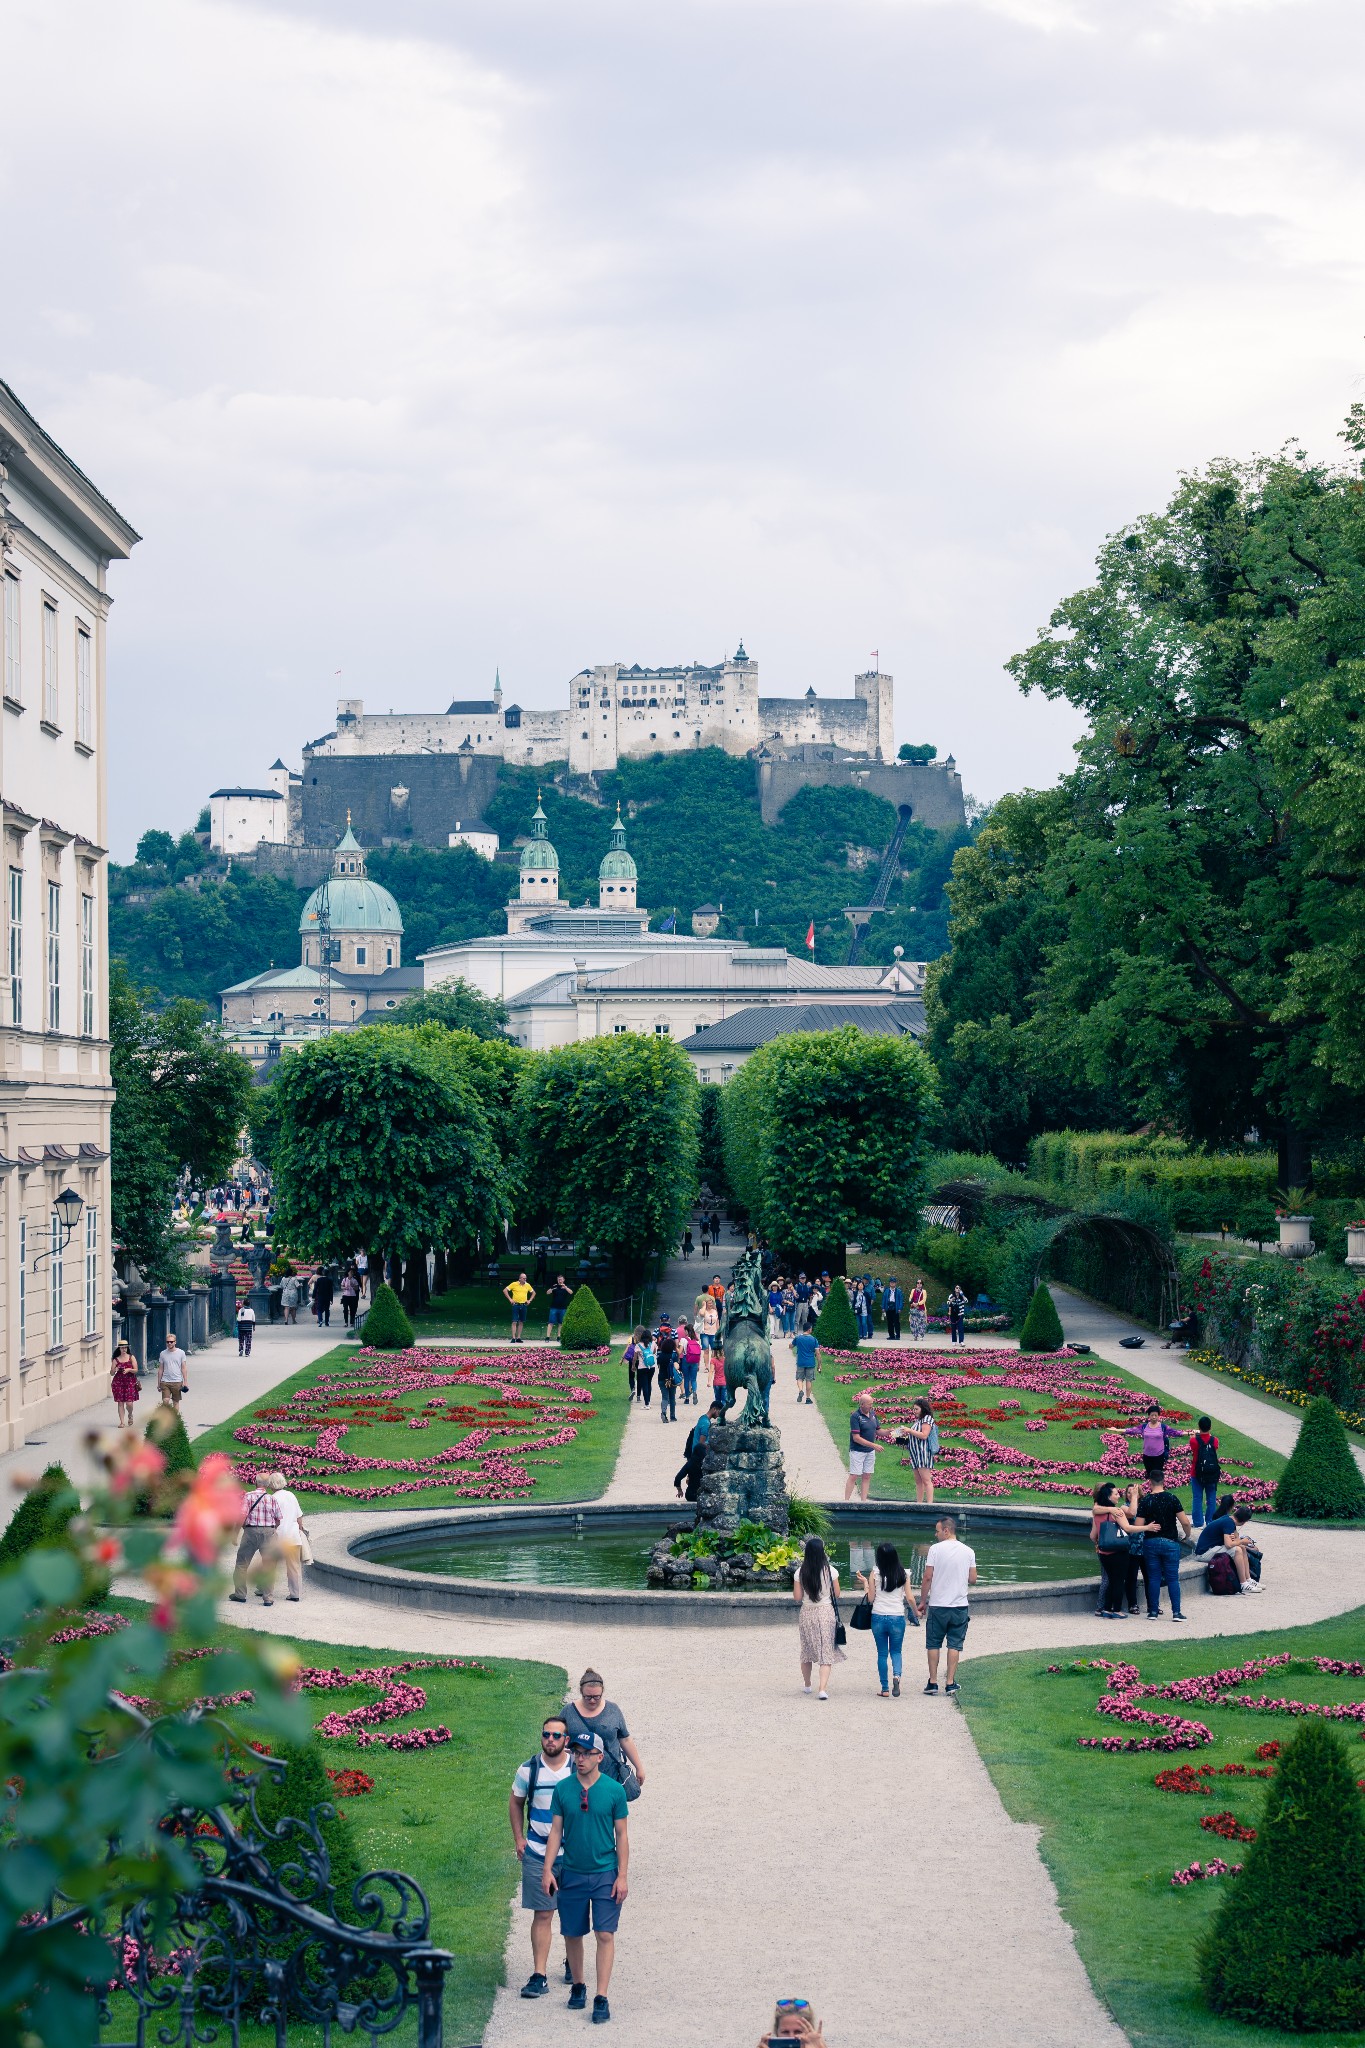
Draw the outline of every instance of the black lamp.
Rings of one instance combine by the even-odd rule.
[[[83,1198],[76,1190],[68,1188],[60,1191],[54,1200],[53,1213],[63,1232],[62,1244],[59,1249],[64,1252],[76,1232],[84,1205]],[[40,1263],[53,1256],[53,1247],[36,1255],[32,1265],[35,1271]]]

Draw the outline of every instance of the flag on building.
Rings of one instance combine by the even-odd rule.
[[[676,933],[676,912],[670,912],[669,916],[661,921],[659,928],[660,933]]]
[[[813,918],[809,925],[806,937],[806,945],[813,953],[815,948],[815,928]]]

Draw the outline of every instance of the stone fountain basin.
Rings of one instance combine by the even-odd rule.
[[[556,1531],[654,1529],[662,1516],[686,1512],[667,1503],[616,1505],[588,1502],[542,1506],[451,1509],[387,1514],[359,1533],[327,1529],[328,1517],[316,1516],[311,1533],[314,1581],[327,1588],[388,1606],[506,1619],[661,1626],[739,1626],[793,1621],[793,1604],[789,1590],[719,1591],[542,1586],[420,1572],[385,1564],[384,1552],[405,1551],[428,1541],[437,1548],[456,1536],[521,1534],[553,1535]],[[870,1510],[891,1537],[900,1529],[924,1536],[938,1514],[956,1506],[976,1529],[989,1526],[1075,1534],[1089,1527],[1088,1510],[942,1501],[927,1509],[904,1503],[825,1503],[835,1528],[867,1522]],[[1049,1615],[1093,1610],[1099,1579],[1099,1563],[1083,1577],[981,1587],[973,1591],[972,1612]],[[1203,1580],[1204,1561],[1182,1560],[1181,1580]],[[858,1590],[845,1588],[845,1622]]]

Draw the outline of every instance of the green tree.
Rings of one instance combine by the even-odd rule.
[[[575,1290],[560,1328],[560,1344],[563,1349],[578,1351],[598,1350],[610,1343],[610,1325],[606,1315],[591,1288],[584,1283]]]
[[[150,1007],[149,992],[135,988],[120,961],[113,962],[110,977],[110,1065],[116,1096],[111,1118],[112,1223],[114,1236],[152,1279],[174,1278],[180,1270],[181,1252],[169,1224],[176,1181],[183,1168],[205,1183],[225,1175],[235,1158],[253,1087],[249,1063],[226,1047],[199,1005],[182,999],[158,1013]]]
[[[518,886],[516,869],[487,860],[468,846],[433,848],[414,847],[382,848],[367,855],[368,875],[393,893],[403,913],[405,958],[412,961],[428,948],[505,930],[505,905]],[[525,832],[524,819],[517,829]]]
[[[1020,1333],[1019,1350],[1025,1353],[1055,1352],[1060,1349],[1064,1341],[1064,1332],[1053,1299],[1045,1282],[1040,1281],[1034,1292]]]
[[[834,1032],[788,1034],[759,1049],[725,1088],[723,1100],[726,1160],[732,1187],[760,1233],[780,1252],[809,1264],[817,1255],[841,1263],[845,1244],[854,1237],[893,1250],[907,1249],[917,1233],[937,1108],[933,1065],[912,1038],[872,1037],[850,1025]]]
[[[39,1481],[24,1494],[0,1538],[0,1565],[10,1564],[39,1546],[60,1541],[68,1524],[79,1510],[79,1498],[61,1462],[53,1462],[46,1467]]]
[[[1365,1810],[1345,1748],[1336,1733],[1320,1719],[1306,1719],[1285,1745],[1239,1879],[1224,1897],[1200,1944],[1198,1971],[1212,2009],[1247,2023],[1292,2032],[1352,2033],[1365,2026]]]
[[[462,977],[437,988],[411,996],[398,1005],[389,1021],[397,1025],[438,1024],[450,1030],[467,1030],[478,1038],[491,1040],[504,1037],[507,1020],[506,1005],[485,996]]]
[[[334,1035],[284,1056],[272,1087],[279,1117],[272,1147],[278,1228],[292,1248],[311,1257],[342,1258],[358,1250],[411,1257],[434,1245],[465,1245],[497,1228],[504,1209],[504,1170],[458,1034],[435,1024],[405,1029],[386,1024]]]
[[[1308,1406],[1293,1450],[1278,1483],[1275,1498],[1275,1511],[1299,1518],[1317,1520],[1365,1518],[1365,1488],[1338,1410],[1326,1396],[1318,1396]]]
[[[627,1034],[585,1041],[529,1057],[520,1073],[519,1106],[523,1162],[527,1183],[562,1234],[595,1243],[622,1261],[636,1262],[678,1244],[697,1195],[698,1085],[688,1056],[669,1040]]]
[[[832,1280],[829,1292],[822,1306],[816,1322],[814,1334],[822,1348],[837,1351],[853,1351],[859,1347],[859,1331],[843,1278],[835,1276]]]

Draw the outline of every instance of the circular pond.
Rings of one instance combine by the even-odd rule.
[[[600,1526],[586,1520],[559,1527],[443,1528],[411,1532],[408,1542],[386,1542],[381,1553],[385,1565],[401,1570],[525,1587],[644,1590],[651,1550],[679,1516],[662,1511],[656,1518],[626,1526]],[[1084,1532],[981,1524],[968,1515],[959,1534],[975,1550],[981,1586],[1008,1586],[1075,1579],[1093,1568],[1094,1554]],[[926,1552],[934,1538],[932,1527],[897,1527],[876,1516],[840,1523],[827,1543],[845,1587],[856,1589],[853,1572],[870,1570],[877,1542],[894,1540],[914,1585],[921,1583]]]

